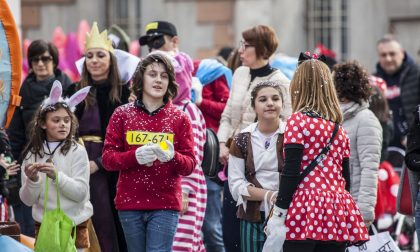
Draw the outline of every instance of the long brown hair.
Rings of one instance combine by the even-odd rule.
[[[120,98],[122,91],[122,85],[118,69],[117,60],[113,53],[109,52],[110,56],[110,69],[108,79],[112,85],[111,90],[109,93],[109,100],[115,104],[121,102]],[[93,82],[91,75],[87,69],[86,62],[85,60],[83,67],[82,75],[81,76],[80,85],[78,85],[77,90],[81,89],[92,84]],[[94,105],[95,99],[94,94],[92,89],[84,100],[85,104],[85,109],[93,105]]]
[[[290,84],[290,91],[292,103],[292,112],[313,111],[319,114],[326,119],[334,122],[341,123],[343,118],[336,92],[330,71],[326,64],[318,60],[313,59],[311,60],[307,60],[300,64],[297,69]]]
[[[162,63],[168,75],[169,81],[167,90],[163,98],[163,101],[166,102],[170,99],[175,98],[178,92],[178,85],[175,80],[175,73],[174,68],[172,64],[168,58],[162,54],[158,53],[154,53],[149,55],[139,63],[139,65],[134,75],[133,79],[133,83],[131,88],[132,92],[136,95],[138,99],[142,99],[144,75],[146,70],[147,66],[153,63]]]
[[[47,115],[49,113],[54,112],[61,108],[65,109],[71,119],[71,125],[69,134],[64,141],[60,150],[63,155],[66,155],[70,149],[72,145],[77,146],[75,141],[73,140],[78,127],[78,121],[73,112],[69,108],[66,104],[59,102],[44,109],[38,108],[33,119],[30,123],[29,128],[28,142],[24,149],[23,154],[24,158],[30,153],[36,156],[40,156],[42,158],[45,154],[43,144],[46,139],[46,130],[41,127],[46,123]]]

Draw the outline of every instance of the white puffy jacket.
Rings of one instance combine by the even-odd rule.
[[[350,142],[350,166],[351,194],[359,207],[365,221],[373,221],[375,217],[374,211],[377,197],[378,170],[380,161],[382,142],[382,128],[376,116],[368,108],[368,102],[360,104],[353,102],[345,104],[341,104],[341,108],[344,116],[343,127],[347,131]]]

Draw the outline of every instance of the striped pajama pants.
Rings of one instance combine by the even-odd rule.
[[[240,220],[240,231],[241,247],[241,251],[244,252],[261,252],[263,248],[265,240],[266,240],[266,236],[264,232],[264,228],[263,223],[254,223],[244,220]]]

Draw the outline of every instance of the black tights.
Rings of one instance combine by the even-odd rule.
[[[283,248],[283,252],[344,252],[346,248],[346,243],[341,242],[325,241],[303,240],[305,241],[291,241],[289,240],[284,242]]]

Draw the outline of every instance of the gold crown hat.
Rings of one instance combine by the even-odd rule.
[[[85,46],[86,50],[88,50],[92,48],[98,48],[106,50],[110,52],[114,52],[114,48],[112,46],[112,42],[108,37],[106,28],[102,33],[99,33],[97,22],[94,22],[92,26],[91,32],[86,34],[86,42]]]

